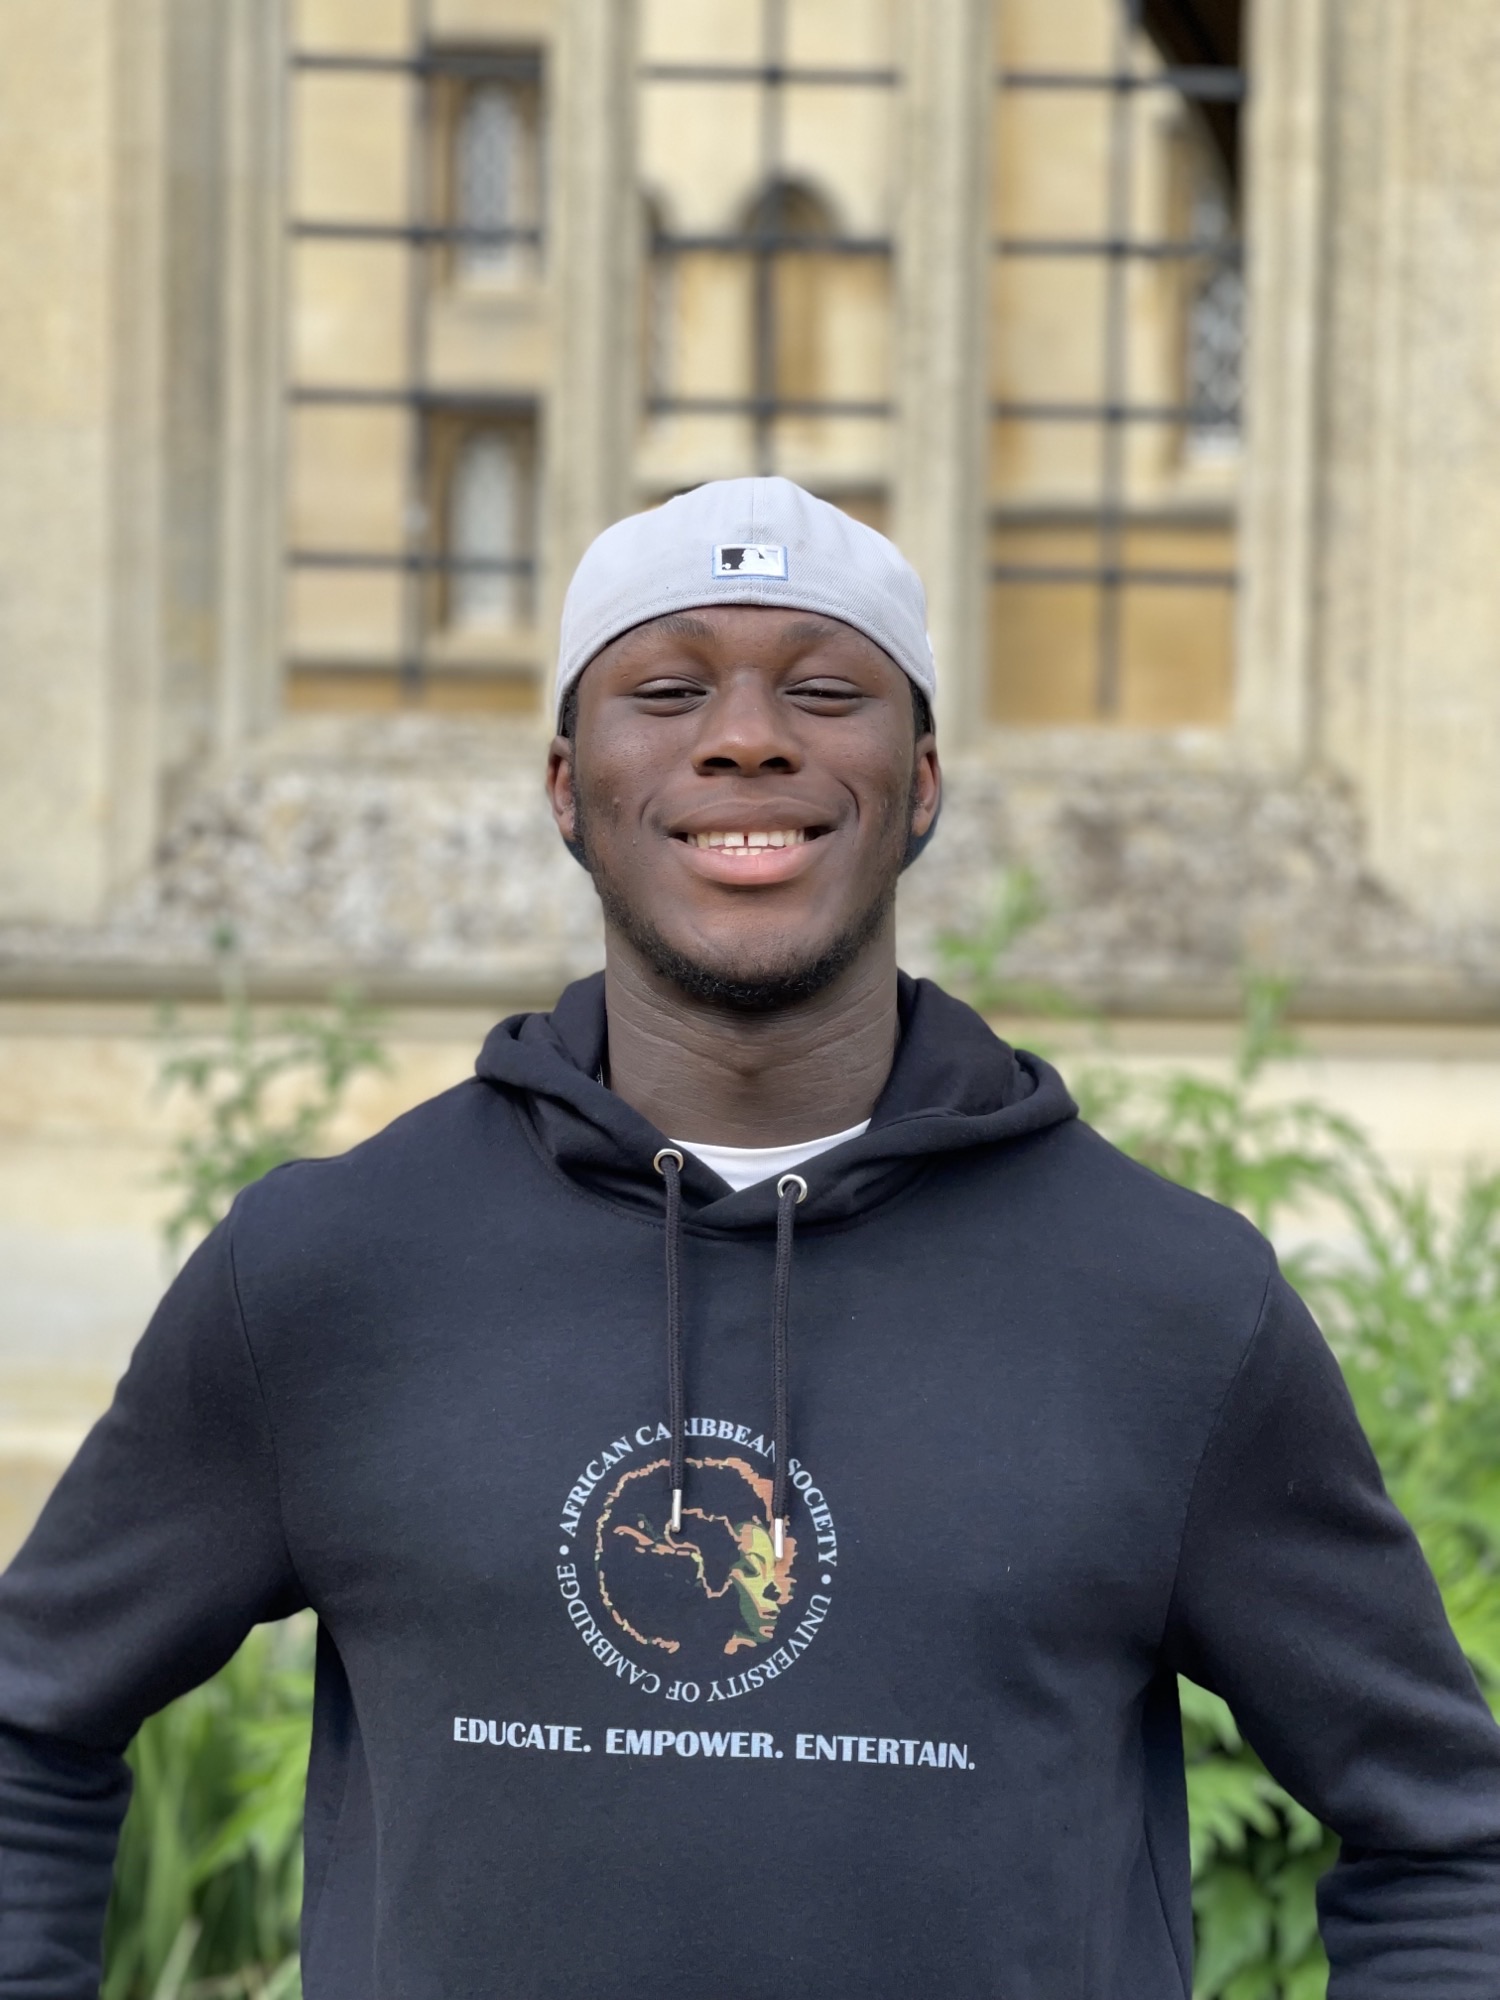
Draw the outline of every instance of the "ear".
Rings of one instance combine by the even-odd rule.
[[[931,830],[940,809],[942,794],[942,777],[935,736],[929,731],[918,739],[915,749],[915,761],[911,834],[914,839],[921,839]]]
[[[545,785],[552,812],[561,837],[570,848],[577,848],[577,802],[575,784],[575,744],[568,738],[557,734],[549,747]]]

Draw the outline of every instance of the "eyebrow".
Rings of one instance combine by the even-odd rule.
[[[714,628],[702,620],[685,613],[670,613],[648,621],[640,630],[670,633],[675,636],[696,639],[711,639],[714,635]]]
[[[783,628],[781,638],[794,643],[824,638],[837,631],[840,621],[815,615]]]

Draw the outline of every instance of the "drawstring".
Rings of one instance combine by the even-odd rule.
[[[795,1173],[786,1173],[775,1184],[778,1200],[771,1328],[773,1359],[773,1451],[775,1460],[771,1516],[774,1556],[778,1562],[783,1559],[787,1526],[790,1439],[788,1326],[795,1209],[807,1196],[807,1182]],[[665,1181],[669,1470],[672,1533],[680,1532],[685,1479],[686,1423],[680,1280],[682,1210],[680,1178],[685,1163],[681,1151],[665,1147],[655,1154],[652,1165]]]
[[[788,1504],[789,1412],[788,1317],[795,1208],[807,1195],[807,1184],[800,1176],[788,1172],[777,1181],[777,1232],[771,1327],[773,1355],[773,1432],[775,1461],[772,1508],[773,1552],[778,1563],[783,1557]]]
[[[684,1164],[682,1152],[668,1148],[657,1152],[652,1163],[666,1183],[666,1245],[668,1412],[670,1439],[669,1479],[671,1495],[670,1530],[674,1533],[681,1532],[685,1458],[685,1404],[680,1289],[681,1199],[680,1177]]]

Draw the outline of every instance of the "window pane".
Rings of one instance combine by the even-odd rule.
[[[893,226],[897,39],[889,0],[709,0],[686,8],[677,0],[646,0],[642,18],[646,79],[641,100],[641,162],[652,218],[645,367],[646,417],[639,467],[643,486],[663,492],[750,472],[781,472],[834,499],[881,490],[889,477]]]
[[[1192,180],[1189,213],[1190,241],[1226,247],[1224,259],[1209,257],[1189,267],[1185,308],[1186,400],[1194,412],[1186,428],[1189,451],[1206,455],[1234,450],[1239,444],[1245,333],[1245,292],[1243,274],[1234,251],[1234,219],[1222,168],[1204,138],[1195,135],[1190,150]]]
[[[544,52],[502,39],[452,41],[423,30],[421,11],[403,7],[401,45],[372,48],[357,35],[359,7],[318,0],[316,24],[304,5],[289,65],[293,110],[287,346],[290,361],[286,619],[287,699],[303,708],[439,707],[525,714],[535,703],[541,663],[534,621],[535,401],[546,375],[540,266]],[[473,291],[504,287],[503,313]]]
[[[455,220],[461,228],[500,231],[534,229],[538,219],[539,157],[536,94],[527,84],[504,81],[476,85],[464,93],[455,135]],[[469,282],[502,279],[535,268],[535,247],[525,240],[460,242],[456,260],[459,277]]]
[[[521,623],[525,596],[524,578],[518,573],[464,565],[516,561],[525,557],[526,472],[515,435],[498,430],[472,431],[459,448],[452,479],[449,555],[455,564],[450,594],[451,621],[461,627],[507,626]]]
[[[1231,695],[1238,445],[1244,337],[1244,301],[1233,167],[1240,75],[1233,46],[1198,48],[1182,95],[1172,10],[1123,0],[995,0],[995,35],[1001,75],[991,156],[991,227],[995,253],[989,292],[991,431],[987,484],[991,543],[990,716],[1004,725],[1218,726],[1228,719]]]

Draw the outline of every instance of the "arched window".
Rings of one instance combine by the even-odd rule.
[[[532,272],[535,264],[534,234],[539,220],[540,155],[539,98],[536,86],[520,76],[470,85],[460,98],[453,138],[453,215],[459,229],[498,232],[494,239],[459,239],[454,263],[458,277],[469,282],[493,282]]]
[[[756,398],[794,404],[819,400],[830,392],[826,362],[829,316],[839,266],[824,245],[836,235],[834,219],[826,203],[813,191],[792,181],[772,182],[752,204],[743,223],[751,262],[751,350],[754,379],[752,393]]]
[[[1245,333],[1245,285],[1238,247],[1233,195],[1222,159],[1196,123],[1188,128],[1183,147],[1187,241],[1202,247],[1203,255],[1185,266],[1182,304],[1183,402],[1189,413],[1185,425],[1185,445],[1190,458],[1218,457],[1237,449],[1240,437]]]
[[[893,221],[899,204],[899,13],[889,0],[840,0],[836,8],[801,0],[696,0],[693,6],[651,6],[642,11],[643,84],[639,123],[643,177],[666,211],[654,220],[646,286],[645,407],[637,474],[645,491],[675,492],[709,478],[780,471],[862,513],[881,513],[891,470]]]

